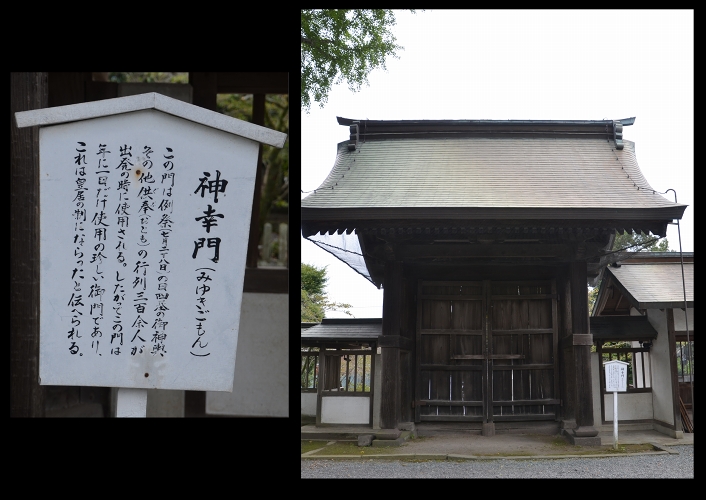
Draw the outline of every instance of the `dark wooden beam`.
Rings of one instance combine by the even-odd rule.
[[[413,346],[413,341],[405,337],[401,336],[388,335],[384,335],[379,337],[378,346],[383,347],[394,347],[399,348],[405,350],[412,350]]]
[[[573,352],[575,376],[575,414],[577,427],[573,431],[575,436],[580,438],[597,436],[598,432],[594,426],[591,369],[590,362],[590,333],[588,304],[586,263],[582,261],[577,261],[570,264],[571,309],[573,341]]]
[[[432,258],[473,258],[477,257],[500,258],[545,257],[569,257],[570,251],[566,245],[551,244],[448,244],[441,243],[428,245],[399,245],[397,253],[397,258],[405,261],[413,259]]]
[[[558,306],[559,312],[558,316],[560,347],[558,351],[559,361],[559,383],[560,397],[563,403],[560,408],[562,428],[574,429],[575,425],[575,372],[573,358],[573,342],[566,342],[566,338],[571,339],[573,333],[572,328],[571,283],[569,265],[560,267],[557,276],[557,289],[559,297]]]
[[[288,293],[288,284],[289,270],[284,268],[246,268],[245,273],[243,292],[250,293]]]
[[[10,248],[11,278],[10,323],[11,375],[10,397],[10,417],[44,417],[44,389],[39,384],[39,285],[40,269],[39,244],[39,127],[18,129],[14,117],[15,112],[44,108],[48,107],[48,73],[11,73],[11,174],[10,185],[11,207]]]
[[[188,74],[189,82],[193,88],[193,104],[213,111],[217,110],[217,73],[213,72],[194,72]]]
[[[400,347],[382,347],[382,356],[381,414],[380,419],[380,425],[382,429],[393,429],[398,426],[400,415]],[[403,263],[394,261],[385,263],[385,278],[384,287],[382,332],[383,336],[399,337],[401,325],[401,300],[403,280]],[[380,342],[384,342],[381,337]]]
[[[265,167],[262,163],[262,145],[259,145],[256,176],[254,188],[250,227],[248,248],[246,262],[247,267],[257,267],[259,256],[260,226],[259,222],[260,218],[260,204]],[[265,105],[265,94],[255,94],[253,97],[252,122],[257,125],[264,125]]]
[[[401,398],[400,403],[401,411],[400,418],[402,422],[413,422],[415,417],[413,409],[414,401],[416,346],[416,311],[417,307],[416,300],[417,284],[415,280],[408,278],[409,268],[403,267],[402,272],[403,276],[401,300],[402,300],[401,310],[400,333],[402,341],[400,353],[400,371],[401,375],[400,392]]]
[[[588,298],[586,272],[586,263],[582,261],[576,261],[570,264],[570,269],[572,312],[572,328],[573,334],[589,334]]]
[[[103,81],[86,81],[85,86],[86,102],[114,98],[118,97],[118,83]]]
[[[51,107],[75,104],[85,102],[86,86],[86,82],[92,81],[92,73],[88,72],[48,72],[48,100],[45,107]]]
[[[222,94],[234,93],[239,94],[289,94],[289,74],[286,72],[218,72],[218,80],[217,93]]]

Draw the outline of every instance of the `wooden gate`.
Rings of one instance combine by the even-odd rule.
[[[557,362],[557,309],[555,285],[553,281],[475,282],[420,282],[418,289],[417,343],[415,421],[468,421],[555,420],[557,416],[558,397]]]

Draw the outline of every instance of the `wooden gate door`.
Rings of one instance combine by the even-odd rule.
[[[487,307],[483,282],[420,282],[418,290],[417,351],[417,369],[416,374],[417,400],[415,406],[415,420],[466,421],[483,421],[487,371],[486,346],[486,314]]]
[[[557,311],[555,285],[552,281],[514,282],[420,282],[418,292],[417,353],[415,421],[469,421],[556,420],[558,400],[557,359]]]

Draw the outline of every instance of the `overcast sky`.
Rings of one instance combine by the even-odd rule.
[[[694,11],[625,10],[591,11],[469,11],[429,10],[415,13],[399,11],[393,31],[402,50],[398,59],[387,60],[387,71],[376,70],[369,75],[369,85],[353,94],[344,83],[334,87],[324,108],[313,102],[309,115],[302,113],[302,191],[317,189],[334,165],[337,143],[348,138],[348,128],[337,125],[336,116],[355,119],[388,120],[434,119],[597,120],[636,117],[635,125],[623,128],[623,139],[635,142],[637,161],[648,183],[659,192],[675,188],[679,203],[689,204],[680,223],[683,251],[693,251],[693,199]],[[382,317],[382,292],[339,260],[301,238],[302,262],[327,267],[329,278],[327,290],[330,300],[350,303],[355,317]],[[679,250],[677,226],[668,226],[669,249]],[[346,317],[341,313],[329,312],[326,317]]]

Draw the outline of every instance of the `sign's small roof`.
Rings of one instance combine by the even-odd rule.
[[[281,132],[230,117],[216,112],[153,92],[149,93],[56,107],[33,110],[15,113],[16,121],[18,128],[33,126],[45,126],[120,114],[149,109],[153,109],[258,142],[280,148],[284,145],[287,135]]]

